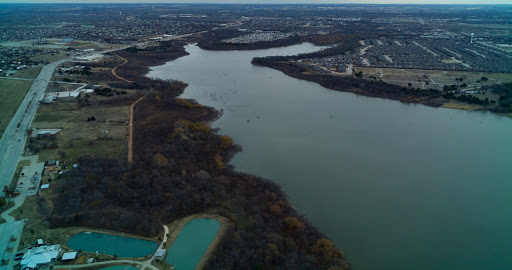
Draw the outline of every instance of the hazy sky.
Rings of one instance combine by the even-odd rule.
[[[271,3],[275,4],[298,3],[314,4],[337,3],[341,4],[345,3],[376,4],[512,4],[512,0],[0,0],[0,3],[224,3],[247,4],[267,4]]]

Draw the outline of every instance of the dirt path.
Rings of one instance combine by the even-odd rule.
[[[140,98],[135,101],[135,102],[131,104],[130,108],[130,112],[129,129],[128,148],[128,161],[129,163],[133,162],[133,114],[134,106],[144,98],[145,97],[140,97]]]
[[[131,81],[117,75],[116,70],[119,67],[126,64],[128,61],[128,60],[122,57],[117,55],[118,54],[113,53],[114,56],[121,58],[124,62],[115,67],[111,70],[112,74],[119,79],[129,83],[133,83],[133,81]]]

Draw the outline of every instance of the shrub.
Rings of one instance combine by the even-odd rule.
[[[177,98],[176,99],[176,104],[182,107],[185,107],[190,109],[200,107],[202,106],[199,104],[194,104],[185,99]]]

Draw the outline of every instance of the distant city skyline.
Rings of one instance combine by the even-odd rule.
[[[478,5],[497,4],[511,4],[511,0],[422,0],[413,2],[409,0],[0,0],[0,3],[142,3],[151,4],[170,3],[211,4],[462,4]]]

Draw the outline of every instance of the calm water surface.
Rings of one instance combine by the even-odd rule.
[[[220,227],[220,222],[214,219],[193,219],[185,224],[185,225],[169,249],[165,259],[167,263],[175,267],[176,270],[193,270],[199,262],[205,252],[215,237]]]
[[[222,117],[212,124],[224,134],[230,135],[244,150],[231,161],[238,170],[269,178],[281,185],[296,208],[303,213],[342,249],[357,269],[512,269],[512,147],[512,120],[487,113],[461,111],[403,104],[385,99],[370,98],[329,90],[313,83],[290,78],[278,71],[249,64],[253,56],[286,55],[317,50],[313,45],[303,44],[286,48],[252,51],[229,51],[225,52],[205,51],[193,45],[187,46],[189,55],[155,68],[148,76],[186,81],[189,85],[183,96],[224,111]]]

